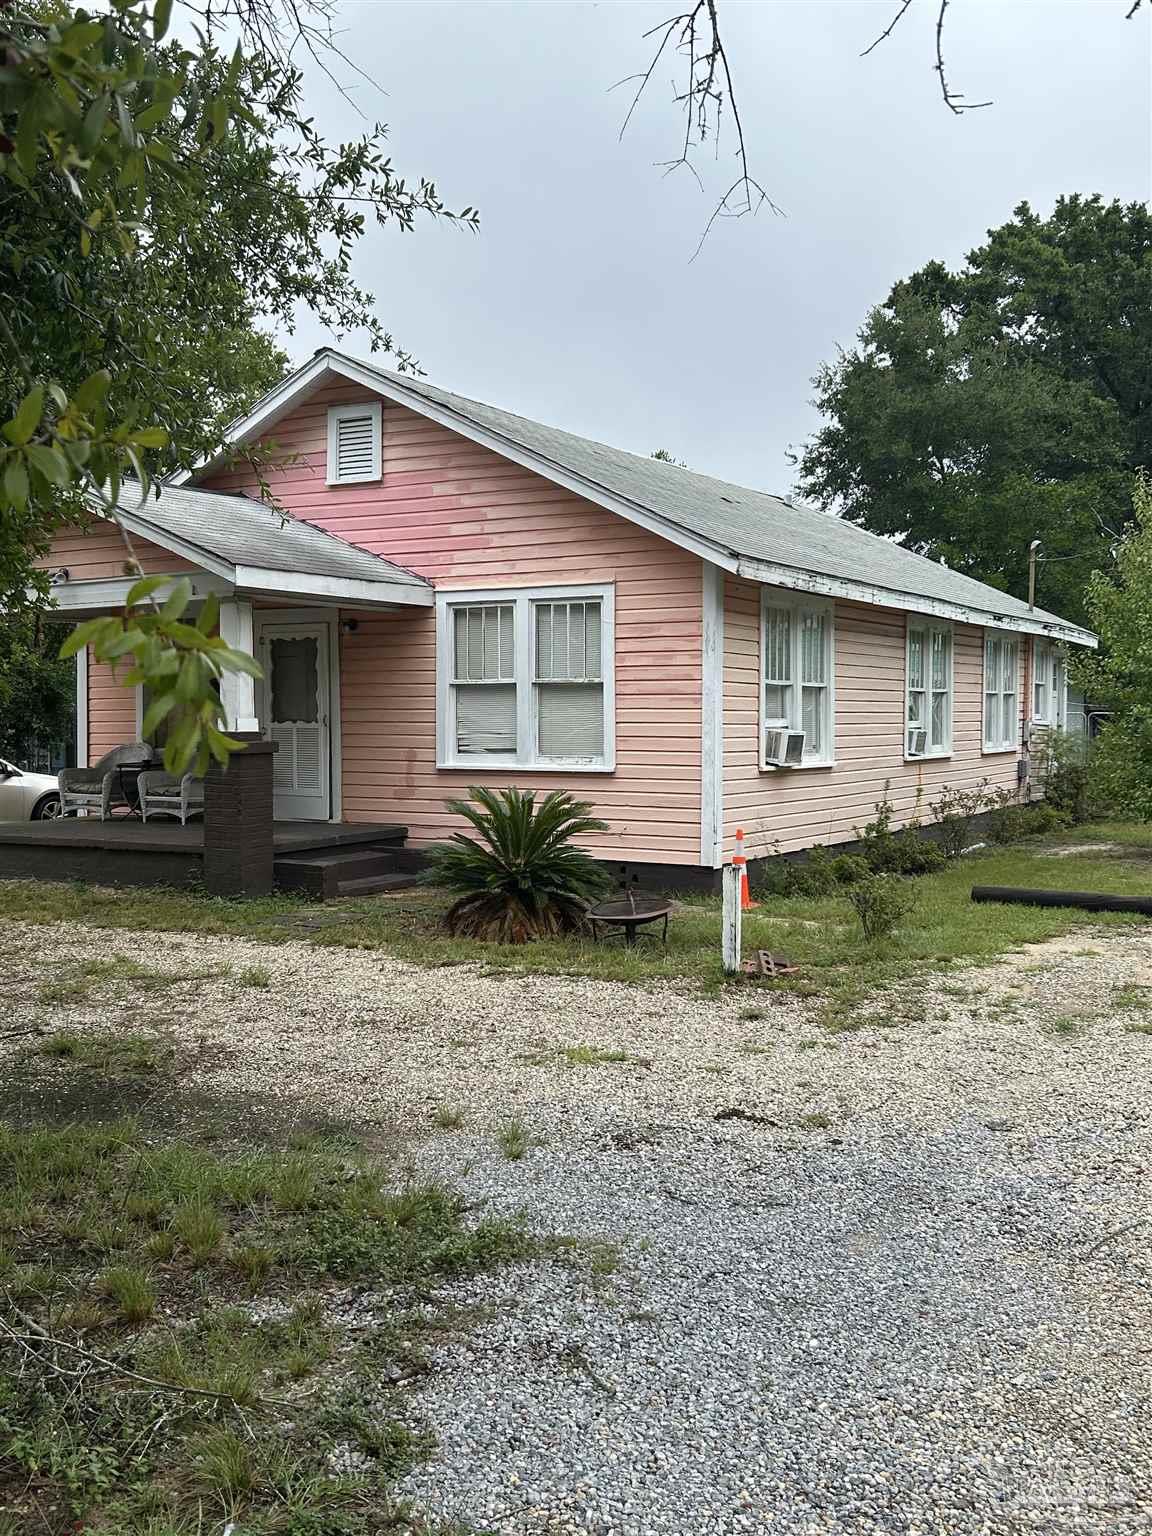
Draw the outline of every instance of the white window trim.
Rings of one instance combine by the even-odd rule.
[[[909,615],[906,619],[905,642],[905,678],[903,736],[904,760],[914,762],[951,758],[954,749],[955,709],[955,637],[953,624],[949,621],[935,621]],[[934,632],[943,632],[949,636],[948,657],[948,728],[946,745],[936,748],[929,747],[923,754],[913,754],[908,752],[910,676],[910,641],[913,630],[922,630],[925,637],[924,657],[926,706],[925,725],[930,734],[931,704],[931,664],[931,637]]]
[[[1028,716],[1032,724],[1058,729],[1066,729],[1068,687],[1067,664],[1057,646],[1050,641],[1033,637],[1032,672],[1029,681]],[[1045,707],[1043,714],[1035,711],[1035,687],[1040,657],[1046,658]],[[1063,698],[1057,700],[1053,683],[1057,662],[1063,662],[1061,669]]]
[[[329,407],[327,415],[327,444],[326,481],[328,485],[345,485],[378,481],[382,476],[382,402],[377,400]],[[342,420],[363,417],[366,413],[372,418],[373,447],[371,472],[365,475],[336,477],[338,427]]]
[[[614,587],[611,583],[525,587],[437,589],[437,720],[436,765],[438,769],[505,774],[514,769],[571,774],[612,774],[616,769]],[[536,712],[534,706],[533,657],[534,627],[530,621],[532,603],[551,600],[564,601],[592,600],[601,603],[601,659],[604,708],[604,755],[601,761],[566,761],[539,756],[536,747]],[[523,744],[515,755],[456,755],[452,661],[454,655],[453,612],[456,607],[508,602],[515,605],[514,628],[517,742]]]
[[[982,727],[982,755],[993,755],[1020,752],[1020,722],[1022,715],[1021,685],[1022,681],[1022,659],[1020,637],[1014,632],[986,627],[984,634],[984,644],[981,701]],[[1005,641],[1014,648],[1015,662],[1015,683],[1016,707],[1012,739],[1000,738],[990,739],[988,727],[987,706],[987,686],[988,644],[990,640]],[[1001,701],[1006,690],[1001,686],[997,691],[997,696]]]
[[[835,677],[836,645],[835,602],[831,599],[801,594],[778,588],[764,587],[761,591],[759,620],[758,671],[759,702],[758,707],[759,736],[758,761],[760,771],[765,773],[796,772],[805,769],[828,769],[836,766],[835,743],[836,703]],[[797,723],[788,723],[787,730],[802,730],[801,687],[799,668],[799,625],[794,621],[805,611],[821,612],[828,620],[827,689],[827,706],[825,726],[826,752],[820,756],[806,756],[798,766],[782,769],[765,761],[765,736],[768,726],[765,714],[765,656],[767,613],[770,608],[787,609],[793,614],[792,637],[792,680],[789,686],[792,692]]]

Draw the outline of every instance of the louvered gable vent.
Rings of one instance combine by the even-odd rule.
[[[328,465],[327,480],[329,484],[345,484],[376,480],[381,477],[381,402],[375,401],[346,406],[331,407],[328,414]]]

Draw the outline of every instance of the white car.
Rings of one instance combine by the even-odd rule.
[[[13,821],[55,819],[60,815],[60,797],[57,776],[27,772],[0,758],[0,821]]]

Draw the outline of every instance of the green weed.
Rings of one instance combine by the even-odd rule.
[[[497,1130],[497,1143],[505,1158],[514,1161],[521,1160],[530,1149],[539,1144],[531,1135],[522,1120],[518,1118],[509,1118]]]
[[[97,1287],[102,1294],[115,1303],[121,1318],[128,1323],[141,1323],[153,1315],[157,1302],[157,1295],[147,1271],[138,1267],[127,1265],[117,1265],[106,1270],[98,1277]]]

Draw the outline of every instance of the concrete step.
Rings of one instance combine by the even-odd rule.
[[[384,843],[310,851],[306,853],[282,855],[275,859],[275,879],[277,887],[323,900],[331,899],[341,893],[341,887],[348,882],[394,877],[410,878],[411,859],[401,847]]]
[[[392,873],[390,874],[369,875],[338,881],[335,893],[337,897],[365,896],[403,890],[412,888],[419,883],[415,876],[409,873]]]

